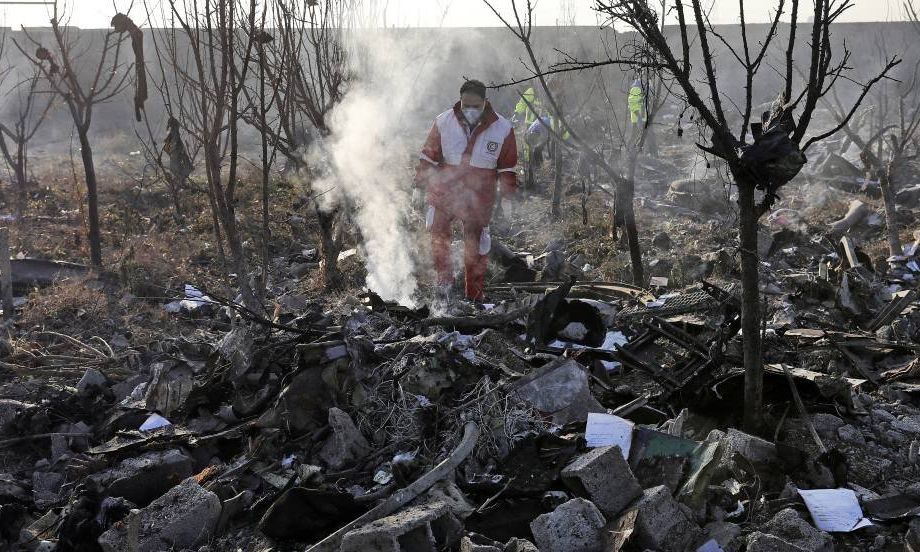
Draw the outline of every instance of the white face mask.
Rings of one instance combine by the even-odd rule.
[[[468,108],[462,108],[462,112],[465,118],[470,124],[474,124],[478,122],[485,108],[466,107]]]

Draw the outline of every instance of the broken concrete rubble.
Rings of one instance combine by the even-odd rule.
[[[136,513],[132,513],[121,523],[114,526],[99,537],[99,544],[105,552],[119,552],[127,550],[136,550],[140,552],[157,552],[165,550],[195,547],[206,542],[213,536],[221,511],[221,502],[217,495],[202,488],[193,477],[184,481],[150,504]]]
[[[192,459],[179,450],[172,449],[165,451],[152,451],[137,457],[126,459],[113,469],[95,475],[91,478],[104,489],[107,495],[124,498],[138,506],[145,506],[162,495],[171,488],[192,475]]]
[[[553,512],[541,515],[530,524],[537,546],[541,552],[566,552],[570,551],[589,552],[600,552],[602,548],[602,539],[603,531],[606,521],[599,509],[590,501],[580,498],[574,498],[556,508]]]
[[[618,446],[597,448],[577,458],[564,469],[561,474],[564,482],[574,493],[587,497],[609,518],[613,519],[636,498],[642,494],[642,489],[631,471]]]
[[[348,414],[337,408],[329,408],[329,424],[332,429],[332,435],[323,446],[319,453],[319,458],[325,462],[330,468],[339,469],[350,463],[363,457],[371,451],[370,447],[366,440],[357,428]]]
[[[756,532],[748,536],[748,550],[752,550],[764,552],[789,550],[791,552],[806,551],[819,552],[833,552],[834,548],[830,535],[817,530],[799,516],[795,510],[787,508],[779,512],[764,526],[763,531]]]
[[[647,548],[659,550],[663,552],[676,552],[684,550],[698,535],[700,529],[691,516],[686,513],[672,496],[668,488],[662,485],[644,491],[636,506],[637,510],[636,526],[639,544]]]
[[[346,534],[341,545],[341,552],[427,552],[449,547],[458,541],[463,527],[444,503],[435,503],[424,506],[408,508],[399,513],[381,519]]]
[[[550,414],[555,423],[562,424],[578,420],[585,420],[588,412],[604,412],[605,410],[590,392],[586,370],[574,360],[559,359],[519,380],[516,385],[515,393],[523,400],[531,404],[538,410]]]
[[[808,273],[769,279],[785,315],[781,324],[768,321],[765,372],[766,406],[773,424],[768,434],[738,430],[739,307],[735,289],[702,281],[683,288],[684,266],[671,265],[668,288],[648,290],[611,282],[497,285],[495,304],[439,318],[369,296],[336,315],[306,299],[285,302],[272,336],[237,321],[213,328],[205,339],[165,347],[129,376],[80,370],[87,384],[49,399],[44,407],[10,405],[9,432],[44,427],[47,450],[21,483],[10,487],[10,500],[61,512],[64,527],[74,518],[69,502],[88,501],[62,482],[94,483],[101,500],[123,500],[124,512],[107,505],[105,520],[98,528],[109,550],[130,544],[132,530],[153,549],[174,538],[201,543],[179,519],[198,516],[161,503],[181,488],[206,515],[220,514],[207,533],[228,543],[242,533],[270,546],[286,541],[320,550],[431,550],[444,546],[479,552],[538,550],[587,550],[810,550],[836,538],[817,531],[811,518],[770,517],[788,506],[806,511],[794,488],[833,488],[845,476],[888,498],[902,481],[887,483],[879,474],[908,472],[920,456],[919,412],[906,392],[889,386],[888,379],[911,385],[916,345],[899,338],[862,331],[881,315],[869,307],[858,324],[835,326],[833,316],[849,316],[834,299],[845,276],[854,298],[868,284],[840,253],[820,257],[826,272],[817,285],[818,264]],[[404,497],[421,475],[436,471],[470,420],[483,429],[464,458],[442,470],[410,499]],[[616,447],[584,448],[600,439],[617,439],[587,424],[589,414],[623,420],[632,434],[628,459]],[[892,303],[881,321],[883,329],[912,320],[917,300],[886,287],[877,291],[879,308]],[[774,233],[769,262],[788,267],[806,244],[790,229],[797,219]],[[894,517],[872,529],[895,543],[905,538]],[[69,420],[43,420],[40,414],[62,410],[80,400]],[[803,414],[791,403],[787,370],[808,409]],[[150,432],[137,429],[154,416],[171,422]],[[199,470],[196,493],[178,483]],[[55,530],[39,538],[67,543],[68,533]],[[874,546],[869,530],[848,537]],[[806,429],[811,424],[828,452],[819,449]],[[813,304],[827,310],[820,321],[811,317]],[[848,233],[857,244],[864,226],[856,226]],[[875,270],[855,252],[864,270]],[[37,522],[26,514],[23,528]]]

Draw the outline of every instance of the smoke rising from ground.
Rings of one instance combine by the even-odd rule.
[[[425,100],[427,112],[435,101],[439,111],[448,108],[456,99],[452,97],[431,98],[433,90],[444,81],[443,63],[451,46],[377,32],[365,32],[351,48],[351,64],[356,77],[344,99],[333,111],[330,126],[333,134],[323,144],[327,161],[333,165],[329,177],[313,184],[316,192],[334,189],[328,198],[329,202],[347,202],[359,231],[366,259],[367,286],[385,299],[412,306],[418,285],[415,235],[407,225],[407,212],[410,206],[413,170],[416,158],[406,153],[419,150],[431,122],[428,114],[420,114],[419,103]],[[462,81],[461,74],[456,74],[457,90]]]

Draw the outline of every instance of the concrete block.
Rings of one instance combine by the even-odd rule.
[[[23,413],[36,408],[36,405],[11,399],[4,399],[0,398],[0,433],[5,432],[6,426],[15,420]]]
[[[698,526],[680,506],[678,502],[673,498],[668,488],[664,485],[644,490],[642,497],[636,505],[638,512],[636,520],[637,535],[640,546],[665,552],[682,552],[698,535],[700,531]]]
[[[698,541],[700,545],[710,540],[714,540],[722,549],[725,552],[737,552],[744,540],[740,538],[741,532],[741,527],[737,524],[725,521],[716,521],[708,524],[703,528],[703,535]]]
[[[627,506],[642,494],[642,489],[618,446],[608,446],[594,449],[572,461],[561,473],[564,483],[575,493],[590,499],[609,518],[614,518]]]
[[[479,535],[472,535],[468,536],[464,536],[461,540],[460,547],[460,552],[503,552],[503,547],[499,544],[494,542]]]
[[[448,506],[442,502],[409,508],[371,523],[348,533],[344,536],[340,552],[432,552],[449,547],[455,543],[462,531],[461,523],[452,515]]]
[[[833,538],[827,533],[819,530],[810,523],[802,518],[796,511],[790,508],[779,511],[761,530],[766,533],[778,537],[784,541],[810,552],[834,552]]]
[[[78,392],[83,393],[89,391],[87,390],[102,388],[107,385],[107,379],[101,372],[92,368],[88,368],[80,380],[77,385]]]
[[[746,552],[808,552],[804,549],[794,545],[776,536],[759,532],[755,532],[748,535]]]
[[[336,407],[331,407],[328,412],[328,419],[333,431],[332,436],[328,439],[319,452],[319,458],[333,469],[340,469],[346,465],[365,456],[370,452],[371,448],[367,441],[357,428],[348,414]]]
[[[554,423],[561,425],[574,421],[584,421],[590,412],[603,413],[607,410],[596,400],[589,388],[587,371],[577,362],[570,359],[560,359],[550,363],[543,367],[530,373],[519,381],[516,395],[539,411],[551,414]]]
[[[536,545],[527,540],[518,538],[512,538],[504,546],[503,552],[540,552]]]
[[[193,475],[192,459],[177,449],[163,451],[152,451],[137,457],[126,459],[114,468],[93,476],[92,477],[109,496],[122,497],[142,508],[182,481]]]
[[[730,428],[727,433],[723,441],[724,445],[723,463],[728,461],[733,453],[736,452],[756,465],[768,465],[777,462],[777,452],[774,444],[758,437]]]
[[[54,472],[45,472],[35,471],[33,474],[33,499],[37,507],[41,509],[46,509],[60,500],[59,492],[64,479],[64,475]]]
[[[139,552],[160,552],[166,550],[179,550],[196,547],[207,542],[213,535],[221,513],[221,502],[217,495],[202,488],[194,478],[189,478],[173,488],[148,506],[133,514],[101,535],[98,540],[104,552],[120,552],[128,550]]]
[[[602,548],[603,531],[606,521],[600,510],[590,501],[580,498],[575,498],[559,506],[552,512],[538,516],[530,525],[533,534],[537,545],[541,552],[601,552]]]

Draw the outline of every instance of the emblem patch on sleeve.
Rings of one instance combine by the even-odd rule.
[[[497,142],[493,141],[489,141],[487,144],[487,151],[490,153],[495,153],[498,149],[499,145]]]

